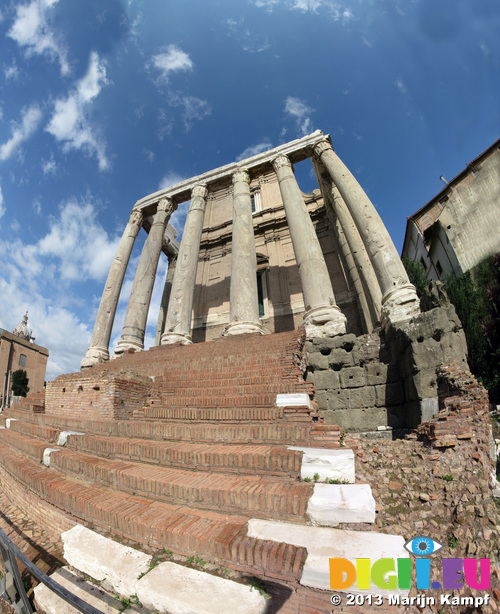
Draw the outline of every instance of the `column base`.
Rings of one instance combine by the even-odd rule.
[[[81,362],[81,369],[85,369],[104,362],[107,362],[110,358],[108,349],[103,347],[94,347],[90,346],[85,356]]]
[[[183,333],[169,332],[165,332],[161,338],[161,345],[167,345],[180,343],[182,345],[188,345],[192,344],[192,340],[190,335]]]
[[[143,351],[144,347],[143,343],[137,342],[139,341],[121,339],[117,345],[114,352],[113,358],[118,357],[129,350],[139,351]]]
[[[409,283],[396,286],[385,293],[382,299],[381,322],[382,328],[386,333],[391,324],[407,321],[416,316],[420,313],[420,302],[413,284]]]
[[[252,322],[232,322],[223,329],[222,336],[228,336],[242,334],[259,334],[263,335],[264,333],[262,325],[260,323]]]
[[[338,335],[346,334],[346,318],[337,306],[326,305],[309,309],[303,317],[306,333],[306,338],[310,339],[326,337],[332,337]]]

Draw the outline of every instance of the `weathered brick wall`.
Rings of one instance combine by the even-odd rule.
[[[99,419],[128,419],[132,417],[134,412],[139,410],[145,405],[151,382],[150,378],[129,373],[108,373],[104,374],[88,371],[82,374],[78,373],[60,376],[53,381],[47,383],[46,398],[46,413],[67,418],[77,418],[81,417]]]

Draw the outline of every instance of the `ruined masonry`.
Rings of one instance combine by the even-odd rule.
[[[469,489],[478,502],[478,522],[469,527],[498,544],[496,519],[487,490],[493,481],[485,394],[466,374],[466,345],[460,323],[441,286],[435,283],[419,301],[380,218],[357,182],[335,154],[329,138],[318,131],[307,137],[183,182],[142,199],[134,207],[106,283],[90,347],[79,372],[62,376],[0,415],[0,488],[11,506],[53,537],[58,560],[71,566],[58,571],[58,579],[83,590],[77,573],[89,575],[123,598],[137,597],[152,612],[216,612],[221,603],[203,598],[188,605],[181,595],[183,582],[209,586],[229,604],[244,584],[258,586],[271,600],[249,599],[247,613],[330,614],[329,557],[409,558],[404,546],[414,528],[405,518],[417,505],[418,531],[438,538],[458,521],[468,526],[463,511],[468,495],[463,491],[426,485],[430,475],[438,475],[441,467],[480,479],[481,491]],[[133,244],[141,226],[148,233],[131,292],[120,343],[110,361],[109,342],[117,303]],[[144,333],[158,260],[162,250],[170,259],[155,346],[144,352]],[[311,157],[320,188],[309,195],[300,192],[292,165]],[[191,199],[181,245],[167,221],[178,204]],[[414,455],[424,467],[411,488],[429,488],[430,495],[404,491],[397,463],[413,477]],[[116,572],[130,555],[144,567],[144,575]],[[442,528],[425,506],[435,504],[450,527]],[[391,460],[391,473],[378,461],[379,445]],[[37,611],[48,611],[43,590],[37,589]],[[407,498],[393,508],[387,487]],[[116,554],[102,558],[99,544]],[[470,454],[474,454],[474,473],[469,472]],[[410,438],[392,442],[395,433]],[[357,614],[367,608],[345,608]]]

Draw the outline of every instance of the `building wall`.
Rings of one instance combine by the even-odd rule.
[[[26,371],[29,381],[29,385],[30,393],[43,391],[48,355],[48,350],[5,331],[2,331],[0,335],[0,376],[2,384],[0,395],[3,394],[6,384],[7,372],[22,369]],[[26,356],[26,365],[20,364],[21,355]]]
[[[258,275],[262,281],[264,315],[260,318],[266,333],[280,332],[294,329],[302,324],[302,317],[305,311],[298,269],[277,179],[273,171],[252,180],[250,185],[251,193],[256,193],[257,209],[253,216],[258,270]],[[209,194],[205,215],[193,306],[193,341],[197,342],[210,340],[220,336],[225,326],[229,324],[232,226],[232,186],[227,186]],[[337,304],[347,317],[348,332],[362,333],[361,322],[354,294],[339,256],[340,251],[335,242],[325,211],[319,190],[315,190],[311,195],[303,194],[320,242],[330,274]]]
[[[500,233],[496,231],[500,225],[500,145],[498,141],[482,154],[461,173],[449,183],[446,188],[424,207],[409,219],[402,254],[424,265],[428,279],[443,279],[450,274],[459,275],[475,266],[487,257],[500,251]]]

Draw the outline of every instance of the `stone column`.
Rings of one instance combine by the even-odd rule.
[[[164,333],[161,338],[161,345],[177,343],[185,345],[192,343],[191,337],[192,309],[200,245],[208,190],[205,185],[198,184],[191,191],[191,201],[184,228],[172,286]]]
[[[386,330],[390,323],[407,320],[420,313],[419,302],[414,286],[410,283],[405,269],[389,234],[375,208],[357,181],[333,150],[329,142],[325,139],[317,144],[314,148],[314,152],[324,165],[347,206],[359,232],[369,256],[379,283],[382,294],[382,306],[381,323]]]
[[[305,307],[304,321],[308,338],[328,336],[346,333],[346,319],[336,304],[331,281],[318,238],[300,190],[294,176],[289,158],[284,155],[280,155],[272,162],[277,175],[300,277]]]
[[[97,315],[90,347],[81,363],[82,369],[109,360],[109,343],[119,298],[124,278],[134,243],[142,223],[143,217],[141,211],[132,211],[130,218],[119,244],[107,278]]]
[[[254,237],[249,175],[246,170],[238,170],[233,175],[233,220],[231,266],[230,299],[230,322],[222,334],[231,335],[246,333],[263,333],[259,318],[257,283],[257,271],[255,241]]]
[[[171,291],[177,258],[177,254],[168,254],[168,268],[163,291],[159,314],[156,334],[155,339],[155,346],[160,345],[161,339],[164,329]]]
[[[339,225],[342,236],[344,235],[346,251],[350,253],[349,260],[353,259],[354,265],[348,264],[351,273],[365,321],[368,328],[367,332],[372,332],[375,325],[379,325],[382,299],[382,294],[374,269],[353,219],[338,189],[333,183],[324,166],[318,159],[313,158],[312,162],[325,203],[326,211],[332,223]]]
[[[158,204],[157,210],[148,236],[143,248],[134,280],[126,314],[121,338],[115,350],[115,355],[119,355],[129,349],[142,350],[144,346],[144,338],[150,302],[165,230],[170,216],[176,207],[169,198],[163,198]]]

